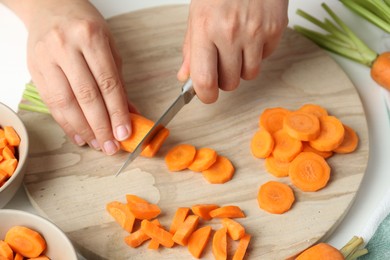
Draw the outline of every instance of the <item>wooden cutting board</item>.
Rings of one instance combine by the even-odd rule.
[[[160,206],[163,212],[159,219],[164,227],[169,227],[175,211],[179,207],[189,207],[197,203],[213,203],[221,205],[239,205],[248,217],[239,220],[253,237],[248,252],[248,259],[281,259],[293,255],[329,235],[337,226],[353,202],[366,169],[368,158],[368,136],[367,125],[361,101],[355,88],[344,72],[324,51],[289,28],[285,33],[278,49],[262,66],[262,74],[257,80],[244,82],[235,92],[221,92],[217,103],[205,106],[196,98],[178,114],[169,125],[170,136],[156,157],[152,159],[138,158],[116,179],[113,175],[129,155],[123,152],[113,156],[106,156],[87,147],[77,147],[71,143],[50,116],[31,112],[19,112],[29,131],[31,142],[31,153],[25,185],[29,198],[36,209],[63,229],[87,259],[191,259],[187,248],[178,246],[172,249],[148,250],[146,244],[137,249],[130,248],[123,241],[126,234],[105,211],[105,204],[116,199],[125,202],[125,193],[136,194]],[[333,170],[329,185],[323,190],[313,193],[304,193],[293,187],[297,201],[290,212],[282,215],[271,215],[259,209],[256,198],[259,186],[266,181],[276,179],[265,171],[263,160],[252,157],[249,146],[250,140],[258,128],[258,117],[265,108],[280,106],[290,109],[296,109],[306,103],[315,103],[323,106],[357,131],[361,141],[357,151],[347,155],[336,155],[328,160]],[[124,75],[129,97],[145,116],[155,121],[177,96],[181,86],[176,79],[176,74],[181,62],[181,47],[185,31],[188,5],[161,7],[139,11],[114,17],[108,21],[124,61]],[[189,171],[172,173],[166,169],[163,158],[168,149],[179,143],[189,143],[199,147],[210,147],[231,159],[236,169],[234,179],[224,185],[211,185],[199,174]],[[213,259],[210,245],[206,248],[204,259]],[[217,219],[209,222],[216,231],[221,225]],[[278,180],[291,185],[287,177]]]

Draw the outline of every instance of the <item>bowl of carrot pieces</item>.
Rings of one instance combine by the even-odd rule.
[[[29,143],[28,135],[24,124],[18,115],[10,108],[5,105],[0,103],[0,208],[3,208],[13,197],[21,185],[24,177],[28,157]]]

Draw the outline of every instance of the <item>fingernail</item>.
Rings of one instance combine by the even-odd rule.
[[[82,146],[86,144],[86,143],[82,138],[80,135],[76,134],[75,136],[74,134],[74,141],[75,141],[77,145]]]
[[[130,133],[130,129],[126,126],[125,125],[121,125],[116,128],[116,136],[119,141],[122,141],[128,138]]]
[[[110,141],[106,141],[103,146],[104,148],[104,150],[106,154],[111,155],[117,152],[118,150],[118,146],[116,145],[114,141],[108,140]]]
[[[100,146],[97,140],[95,139],[93,139],[90,143],[93,148],[97,150],[100,150]]]

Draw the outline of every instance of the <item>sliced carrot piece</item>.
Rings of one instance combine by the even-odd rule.
[[[0,138],[5,138],[5,134],[3,129],[0,127]]]
[[[8,144],[12,145],[13,146],[19,146],[21,141],[19,136],[16,131],[12,126],[4,126],[3,128],[5,136],[5,137],[7,140]]]
[[[212,251],[214,256],[216,260],[226,260],[227,258],[227,229],[224,227],[220,228],[222,229],[217,230],[214,234],[212,244]]]
[[[301,141],[294,138],[289,135],[283,130],[279,130],[273,134],[275,145],[272,154],[275,158],[276,159],[283,162],[289,162],[293,160],[302,150],[302,143]]]
[[[2,155],[5,160],[10,159],[16,159],[14,154],[10,148],[8,147],[10,146],[5,146],[2,151]]]
[[[198,229],[192,233],[188,240],[188,244],[187,244],[189,252],[191,253],[191,255],[198,259],[201,258],[202,253],[204,250],[209,240],[212,228],[210,227],[212,226],[205,226]]]
[[[130,233],[133,231],[134,221],[135,223],[135,217],[133,213],[130,210],[127,204],[119,202],[120,201],[113,201],[106,204],[106,209],[108,212],[123,229]]]
[[[0,138],[0,149],[3,148],[8,145],[8,143],[5,137],[1,137],[3,138]]]
[[[310,146],[320,151],[331,151],[337,148],[343,141],[345,131],[343,125],[340,120],[333,116],[323,116],[319,118],[320,122],[321,131],[319,136],[314,140],[309,141]]]
[[[7,146],[11,151],[14,155],[15,153],[15,147],[11,145],[8,144]]]
[[[293,192],[291,188],[286,184],[280,182],[274,181],[268,181],[260,186],[257,198],[259,207],[264,210],[270,213],[275,214],[282,214],[288,211],[291,207],[295,201],[295,197]]]
[[[245,229],[241,224],[234,220],[229,218],[223,218],[221,221],[223,226],[226,227],[228,233],[230,237],[234,240],[238,240],[242,238],[245,234]]]
[[[310,145],[308,142],[302,142],[303,146],[302,152],[313,152],[321,156],[325,159],[326,159],[332,156],[333,154],[333,152],[331,151],[319,151],[312,147]]]
[[[13,251],[19,253],[25,257],[31,258],[40,256],[46,248],[46,243],[44,238],[36,231],[26,227],[22,226],[13,226],[6,233],[4,241],[11,247]]]
[[[212,218],[244,218],[245,216],[244,212],[237,206],[231,205],[227,205],[229,206],[224,206],[213,210],[209,213]]]
[[[8,159],[0,162],[0,169],[6,172],[7,172],[8,176],[11,177],[16,169],[18,162],[18,160],[16,159]]]
[[[186,169],[193,161],[195,157],[196,152],[196,148],[192,145],[186,144],[180,144],[176,146],[169,150],[165,157],[165,162],[167,166],[170,171],[180,171]]]
[[[139,229],[129,235],[124,238],[125,243],[131,247],[136,248],[143,244],[146,241],[150,239],[151,239],[140,227]],[[160,226],[160,224],[158,220],[156,219],[151,222],[155,224],[158,226]]]
[[[150,142],[144,149],[141,153],[142,156],[150,158],[155,156],[155,155],[160,149],[163,144],[168,137],[170,132],[169,129],[165,128],[162,128],[153,138]]]
[[[326,186],[329,180],[331,171],[330,167],[326,161],[323,157],[315,153],[311,152],[302,152],[291,162],[289,170],[289,176],[293,184],[297,187],[303,191],[316,191]]]
[[[322,259],[343,260],[345,259],[343,255],[339,250],[328,244],[324,243],[320,243],[307,249],[299,255],[296,259],[297,260],[305,260]]]
[[[272,108],[268,108],[264,110],[260,116],[259,121],[259,127],[267,131],[272,134],[279,130],[283,128],[283,122],[284,118],[290,111],[287,109],[280,107],[274,107]]]
[[[13,252],[11,248],[7,243],[2,240],[0,240],[0,257],[4,257],[4,259],[13,260]]]
[[[288,176],[290,162],[284,162],[277,160],[273,155],[269,156],[265,159],[265,166],[268,172],[272,174],[273,176],[278,177],[284,177]]]
[[[176,211],[172,222],[170,228],[169,232],[172,234],[176,234],[175,233],[181,224],[184,222],[190,211],[190,209],[186,207],[179,207]]]
[[[252,235],[246,234],[240,239],[240,240],[236,250],[233,256],[232,260],[243,260],[247,249],[250,242],[251,236]]]
[[[356,150],[356,149],[358,145],[359,139],[355,131],[350,127],[344,124],[344,128],[345,132],[343,142],[336,148],[333,151],[337,153],[350,153]]]
[[[320,123],[319,119],[315,115],[304,112],[298,110],[298,111],[291,112],[285,116],[283,124],[283,129],[292,137],[299,140],[304,141],[314,140],[319,136],[320,132]]]
[[[229,159],[223,156],[219,155],[218,156],[216,162],[210,167],[206,170],[202,172],[203,176],[209,183],[216,184],[221,184],[231,180],[233,177],[235,170],[233,165]]]
[[[152,238],[148,246],[148,249],[156,250],[158,249],[160,244],[157,240],[153,238],[153,240]],[[158,227],[162,227],[161,223],[156,219],[151,222],[155,223]]]
[[[210,167],[216,162],[218,156],[215,150],[208,148],[204,147],[206,148],[201,148],[196,151],[196,153],[195,157],[193,161],[188,167],[188,169],[189,169],[196,172],[201,172],[208,169]]]
[[[156,204],[152,204],[136,195],[130,194],[126,194],[126,198],[129,209],[136,219],[152,219],[156,217],[161,213],[161,209]]]
[[[3,156],[1,154],[0,157],[0,163],[3,159]],[[0,154],[2,151],[3,150],[0,150]]]
[[[209,213],[213,210],[219,208],[219,206],[215,204],[196,204],[191,207],[193,213],[198,216],[207,221],[212,219],[212,218]]]
[[[8,173],[0,169],[0,183],[5,182],[9,177]]]
[[[22,260],[25,258],[21,255],[22,254],[16,253],[13,260]]]
[[[181,225],[180,225],[175,233],[172,238],[175,243],[185,246],[188,242],[188,239],[190,236],[194,231],[196,229],[199,222],[199,217],[195,215],[189,215]]]
[[[253,137],[252,137],[250,146],[252,154],[257,158],[264,158],[268,157],[271,153],[274,147],[274,140],[271,134],[267,131],[262,129],[262,130],[257,131]]]
[[[305,104],[298,109],[300,111],[301,111],[315,115],[318,118],[322,116],[328,116],[328,111],[323,107],[317,104]]]
[[[28,260],[50,260],[50,258],[49,257],[45,255],[43,255],[36,257],[32,258],[28,258]]]
[[[144,137],[154,125],[154,122],[138,114],[131,113],[130,116],[132,128],[132,132],[130,137],[127,139],[119,142],[121,149],[130,153],[134,151],[134,150]]]
[[[169,248],[173,247],[174,243],[172,239],[173,235],[169,232],[155,224],[151,222],[146,219],[143,219],[141,223],[141,230],[151,238],[155,239],[156,240],[162,245]]]

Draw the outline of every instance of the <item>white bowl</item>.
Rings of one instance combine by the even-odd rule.
[[[51,259],[56,260],[77,260],[77,254],[71,242],[61,229],[60,229],[54,224],[48,220],[42,217],[24,211],[8,209],[0,209],[0,240],[3,240],[7,231],[12,227],[17,225],[20,226],[24,226],[34,230],[41,234],[44,238],[47,244],[47,248],[43,253]]]
[[[0,127],[11,126],[15,129],[19,136],[21,140],[21,142],[18,148],[18,165],[13,174],[5,183],[0,189],[0,208],[3,208],[11,199],[15,194],[21,185],[25,174],[28,155],[29,145],[29,140],[27,132],[23,122],[20,118],[14,111],[4,104],[0,103]]]

